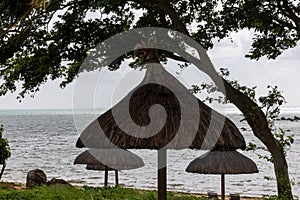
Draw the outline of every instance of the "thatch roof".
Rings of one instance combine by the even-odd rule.
[[[192,148],[193,149],[232,149],[245,148],[245,142],[243,137],[232,121],[210,108],[188,91],[181,83],[158,64],[147,64],[148,68],[145,77],[142,82],[123,99],[111,109],[107,111],[91,123],[83,132],[77,142],[76,147],[101,148],[113,148],[117,147],[125,149],[161,149],[162,147],[174,149]]]
[[[134,169],[139,168],[144,166],[144,162],[143,161],[140,157],[133,153],[129,151],[121,149],[90,149],[85,151],[75,158],[74,164],[83,164],[99,166],[107,166],[110,168],[117,170],[123,170]]]
[[[250,159],[240,153],[236,151],[209,151],[191,162],[186,169],[187,172],[206,174],[238,174],[257,173],[258,171],[256,164]]]

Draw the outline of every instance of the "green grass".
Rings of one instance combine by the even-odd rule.
[[[150,191],[133,189],[120,187],[110,187],[106,189],[102,188],[97,188],[85,186],[82,188],[78,188],[70,186],[41,186],[31,189],[16,190],[0,187],[0,199],[19,200],[157,200],[157,191]],[[193,200],[206,199],[193,196],[175,193],[168,192],[168,200]]]

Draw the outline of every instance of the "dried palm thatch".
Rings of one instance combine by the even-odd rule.
[[[133,153],[129,151],[121,149],[90,149],[85,151],[75,158],[74,164],[82,164],[93,165],[96,169],[97,167],[99,168],[103,166],[104,170],[106,165],[107,167],[116,170],[126,170],[139,168],[144,166],[144,162],[143,161],[140,157]]]
[[[195,173],[208,174],[221,174],[221,200],[225,200],[225,174],[242,174],[257,173],[258,171],[256,164],[250,159],[240,153],[236,151],[210,151],[197,158],[190,163],[186,169],[187,172]]]
[[[187,172],[206,174],[238,174],[257,173],[258,171],[256,164],[250,159],[240,153],[236,151],[210,151],[197,158],[190,163],[186,169]]]
[[[100,148],[116,148],[129,149],[133,148],[138,149],[160,149],[164,147],[174,149],[192,148],[193,149],[222,149],[231,150],[240,148],[245,149],[245,142],[243,137],[232,121],[212,109],[199,100],[189,91],[175,78],[170,74],[159,64],[148,64],[146,75],[142,82],[123,99],[111,109],[107,111],[91,123],[82,133],[76,144],[77,147]]]

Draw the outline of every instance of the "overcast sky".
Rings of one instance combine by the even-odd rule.
[[[249,51],[250,47],[252,34],[246,30],[232,35],[233,41],[227,40],[216,42],[214,48],[207,53],[217,69],[224,67],[229,69],[231,73],[230,77],[237,80],[242,84],[249,86],[258,86],[257,90],[259,95],[265,94],[267,85],[277,85],[284,95],[287,101],[287,106],[300,106],[300,93],[298,87],[300,84],[300,49],[299,44],[296,48],[285,51],[286,52],[275,60],[268,60],[264,58],[258,61],[253,61],[245,58],[244,55]],[[51,81],[42,86],[39,92],[32,98],[28,95],[24,98],[20,104],[16,98],[17,94],[8,94],[4,97],[0,97],[0,109],[53,109],[70,108],[107,107],[116,102],[143,79],[144,71],[131,70],[124,64],[120,70],[113,72],[102,71],[99,79],[99,73],[94,75],[94,81],[90,78],[84,87],[89,87],[89,84],[93,84],[94,89],[92,91],[94,96],[91,100],[88,96],[76,93],[78,87],[75,82],[69,85],[64,89],[59,88],[59,84],[61,80]],[[207,76],[192,67],[181,71],[177,67],[167,65],[167,70],[187,86],[194,84],[199,84],[204,81],[209,82],[210,80]],[[77,99],[80,97],[80,103],[75,100],[73,106],[73,96]],[[79,77],[82,79],[89,75],[83,75]],[[107,97],[113,95],[113,100]],[[76,86],[75,96],[73,92]]]

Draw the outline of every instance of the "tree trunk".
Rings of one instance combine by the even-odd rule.
[[[226,97],[232,103],[242,112],[246,119],[254,134],[267,148],[271,154],[273,160],[274,168],[277,184],[277,188],[278,196],[285,199],[293,199],[290,181],[288,171],[288,167],[284,153],[282,148],[270,130],[266,117],[262,110],[258,106],[258,105],[247,96],[235,88],[229,83],[224,79],[219,76],[217,72],[213,69],[206,69],[205,71],[210,77]]]
[[[0,181],[1,179],[6,166],[6,163],[5,160],[2,166],[2,168],[0,174]]]
[[[278,196],[287,199],[293,199],[290,181],[288,171],[288,167],[284,153],[282,148],[270,130],[268,124],[266,117],[262,110],[258,106],[255,102],[253,102],[250,98],[231,86],[226,80],[217,78],[219,80],[213,80],[220,89],[224,84],[225,91],[222,91],[225,96],[229,100],[235,105],[237,106],[239,110],[243,113],[255,136],[262,141],[272,155],[274,167],[277,183],[277,188]],[[211,78],[216,77],[215,73]]]

